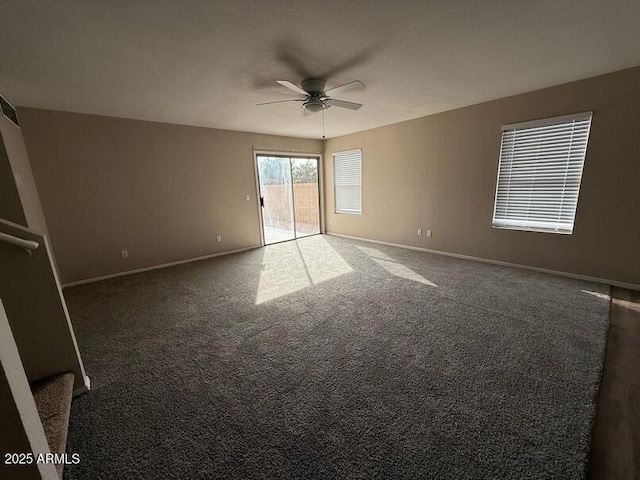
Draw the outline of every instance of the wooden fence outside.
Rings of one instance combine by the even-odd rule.
[[[262,185],[261,188],[265,203],[265,225],[277,228],[286,228],[288,226],[281,224],[290,220],[291,211],[290,198],[290,185]],[[293,184],[295,212],[295,218],[297,223],[302,223],[314,225],[319,225],[319,195],[317,183]]]

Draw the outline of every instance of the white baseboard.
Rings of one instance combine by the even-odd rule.
[[[511,267],[572,278],[598,283],[614,286],[631,290],[640,290],[640,285],[612,280],[588,276],[566,272],[506,262],[461,254],[429,249],[425,248],[370,239],[366,238],[333,233],[326,233],[329,235],[367,242],[372,243],[419,251],[469,260],[485,263]]]
[[[193,262],[231,254],[238,253],[262,247],[259,244],[258,246],[253,246],[202,256],[147,267],[106,275],[88,279],[66,283],[62,285],[62,288],[70,287],[85,284],[96,282],[103,280],[145,272]]]
[[[91,382],[89,377],[85,375],[84,377],[83,386],[82,386],[78,388],[73,391],[73,396],[75,397],[83,394],[89,391],[91,387]]]

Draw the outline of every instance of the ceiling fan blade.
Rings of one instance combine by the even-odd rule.
[[[265,105],[281,103],[296,102],[301,102],[305,100],[303,99],[287,99],[289,100],[272,101],[268,102],[264,102],[256,104],[256,105],[260,106],[261,105]]]
[[[332,106],[340,107],[349,109],[353,110],[357,110],[361,108],[362,104],[335,99],[330,98],[326,100],[326,104]]]
[[[338,96],[348,92],[359,90],[365,88],[365,84],[358,80],[356,80],[330,89],[325,91],[323,95],[330,96]]]
[[[277,80],[277,83],[299,94],[307,96],[308,94],[306,91],[289,81],[283,80]]]

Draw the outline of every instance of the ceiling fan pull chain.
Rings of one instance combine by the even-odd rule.
[[[325,139],[325,109],[323,109],[322,112],[322,138]]]

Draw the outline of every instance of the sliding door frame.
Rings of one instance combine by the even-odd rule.
[[[253,156],[255,183],[255,204],[258,212],[258,216],[260,235],[260,241],[262,246],[266,245],[265,240],[263,211],[260,200],[261,196],[260,183],[258,169],[258,156],[263,156],[282,157],[291,159],[294,158],[313,158],[317,159],[318,169],[318,191],[319,213],[319,223],[320,235],[325,233],[324,195],[323,180],[324,176],[323,171],[323,158],[321,153],[317,153],[293,151],[279,151],[253,148]],[[294,232],[295,230],[295,207],[294,209]],[[292,194],[293,192],[293,182],[292,184]]]

